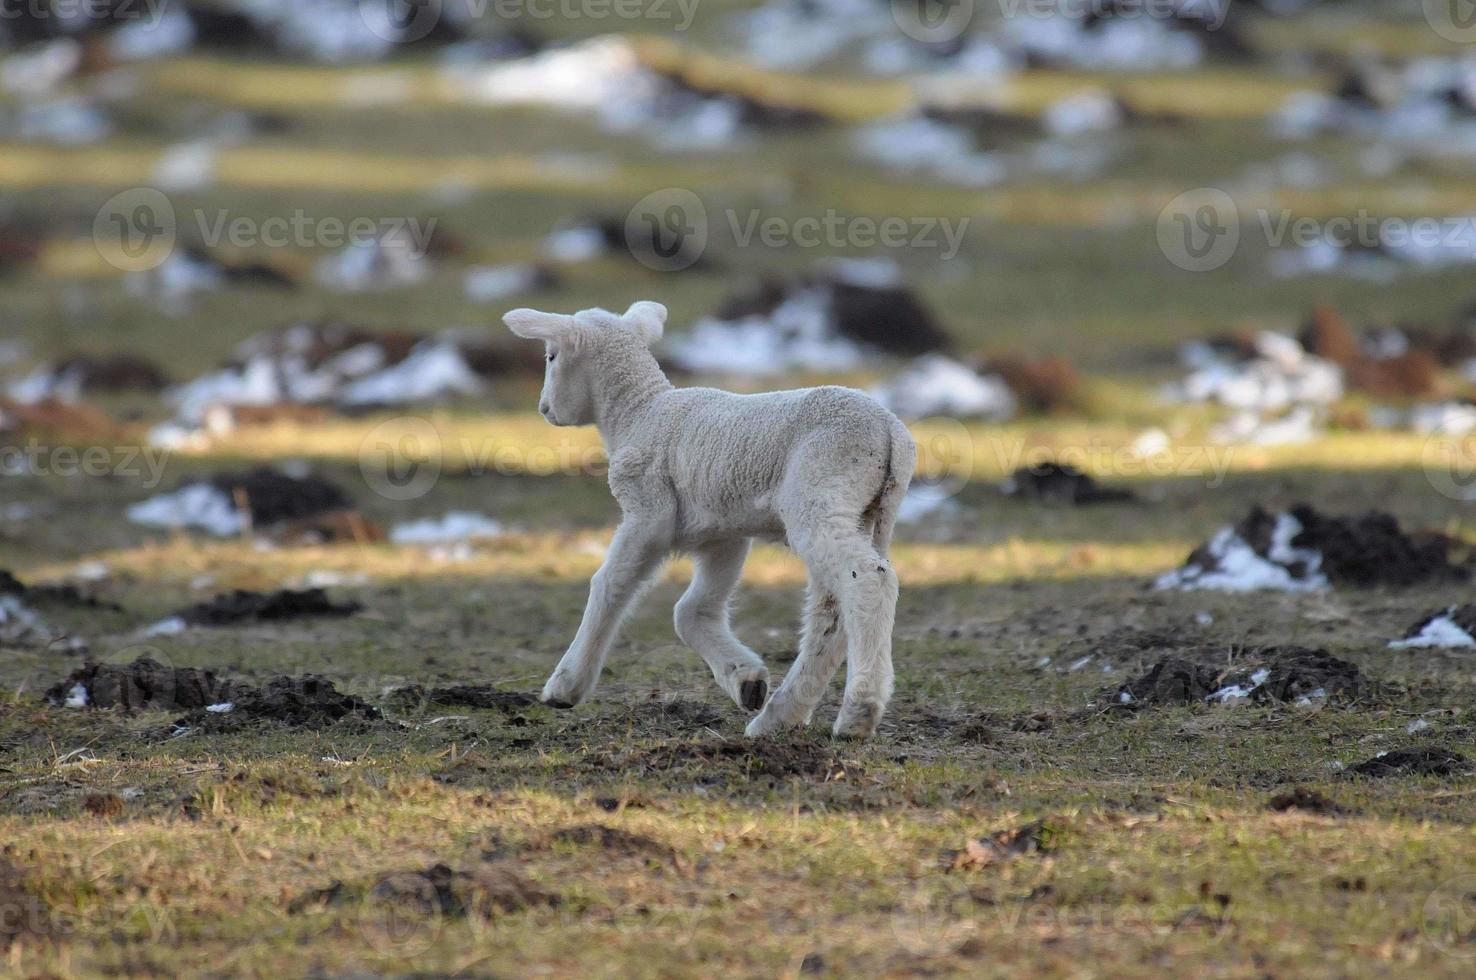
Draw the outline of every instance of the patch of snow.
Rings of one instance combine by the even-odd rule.
[[[960,127],[918,115],[904,115],[862,126],[853,134],[852,145],[858,154],[891,170],[903,173],[919,173],[947,183],[970,188],[981,188],[997,185],[1011,176],[1008,162],[1002,154],[978,150],[973,136]]]
[[[1406,726],[1406,730],[1407,734],[1416,734],[1431,727],[1429,722],[1425,718],[1420,718],[1413,721]]]
[[[871,391],[872,397],[903,418],[916,419],[935,415],[1003,421],[1013,417],[1017,408],[1015,397],[1006,383],[996,376],[982,375],[965,365],[939,354],[930,354],[916,359],[900,373]]]
[[[578,224],[568,227],[557,229],[549,234],[543,242],[543,253],[554,261],[571,264],[589,261],[603,256],[610,248],[604,231],[593,224]]]
[[[834,333],[831,323],[830,293],[823,287],[813,287],[796,290],[767,316],[752,316],[728,322],[709,317],[701,319],[685,335],[670,338],[665,346],[673,361],[689,371],[766,376],[797,369],[825,372],[852,371],[862,364],[865,354],[857,344]]]
[[[205,706],[205,711],[218,714],[234,712],[235,706],[233,702],[222,702]]]
[[[533,289],[540,279],[538,267],[531,263],[512,263],[495,266],[481,266],[468,270],[464,277],[463,284],[466,295],[472,302],[485,303],[497,301],[513,295]]]
[[[907,524],[917,523],[931,517],[940,517],[956,511],[958,507],[957,502],[953,499],[954,493],[953,489],[942,483],[916,481],[910,485],[899,506],[897,519],[900,523]]]
[[[425,281],[431,273],[431,262],[424,251],[426,243],[407,233],[386,233],[370,240],[352,242],[339,251],[320,260],[315,269],[315,280],[328,289],[348,293],[381,291],[417,285]]]
[[[478,396],[486,391],[486,384],[467,364],[458,347],[452,343],[424,342],[416,346],[404,361],[371,375],[358,379],[347,386],[339,397],[341,403],[347,405],[391,405],[409,402],[437,400],[453,395]]]
[[[1321,590],[1329,585],[1321,571],[1322,555],[1315,550],[1294,548],[1290,542],[1303,530],[1300,522],[1287,512],[1277,515],[1267,555],[1260,555],[1230,527],[1222,528],[1206,547],[1210,565],[1189,564],[1161,575],[1155,582],[1156,589],[1207,590],[1238,592],[1266,590],[1299,593]],[[1293,574],[1293,567],[1306,569],[1301,577]]]
[[[131,20],[114,30],[107,38],[107,52],[113,59],[124,62],[146,60],[186,53],[197,40],[193,20],[180,4],[161,8],[155,16]]]
[[[486,516],[470,512],[451,512],[438,519],[427,519],[396,525],[391,531],[390,540],[397,545],[424,545],[443,544],[498,537],[505,532],[500,523]]]
[[[144,629],[144,636],[154,637],[175,636],[184,633],[188,627],[187,623],[182,617],[174,616],[157,622]]]
[[[90,694],[85,685],[79,682],[73,685],[65,699],[64,706],[68,708],[84,708],[90,703]]]
[[[1390,642],[1388,646],[1394,649],[1432,648],[1469,648],[1476,647],[1476,638],[1458,624],[1452,617],[1455,607],[1451,607],[1443,614],[1432,617],[1422,625],[1418,631],[1411,636]]]
[[[198,528],[220,537],[236,536],[242,533],[247,519],[226,493],[207,483],[188,484],[173,492],[160,495],[132,506],[127,511],[128,519],[141,525],[168,528]]]
[[[1101,89],[1089,89],[1071,95],[1049,105],[1043,113],[1042,121],[1047,131],[1057,136],[1069,136],[1110,131],[1120,128],[1125,121],[1121,106],[1111,94]]]

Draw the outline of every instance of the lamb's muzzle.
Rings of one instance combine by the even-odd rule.
[[[673,388],[648,348],[661,337],[668,311],[659,302],[637,302],[623,316],[595,308],[567,316],[519,308],[503,318],[515,334],[547,343],[547,371],[538,409],[553,425],[597,425],[609,459],[609,484],[624,514],[601,569],[595,574],[580,630],[542,691],[545,703],[570,708],[591,695],[623,616],[673,551],[690,552],[696,565],[692,583],[674,609],[678,637],[702,656],[720,687],[739,705],[758,712],[746,729],[753,736],[808,723],[843,658],[848,664],[845,696],[833,730],[840,736],[867,737],[877,728],[893,689],[891,638],[899,585],[889,558],[890,539],[915,466],[916,446],[902,422],[860,391],[830,386],[747,396],[708,388]],[[728,607],[754,537],[781,537],[807,563],[809,581],[799,656],[771,698],[767,668],[731,631]]]

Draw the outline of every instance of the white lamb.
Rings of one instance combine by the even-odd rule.
[[[916,446],[902,422],[860,391],[830,386],[744,396],[710,388],[673,388],[648,348],[661,336],[668,311],[658,302],[637,302],[622,316],[598,308],[565,315],[518,309],[503,318],[516,335],[546,342],[547,369],[539,410],[553,425],[597,425],[609,459],[609,485],[624,514],[602,567],[594,576],[581,627],[541,693],[546,704],[569,708],[591,695],[623,615],[673,551],[691,552],[695,560],[695,577],[675,609],[676,634],[704,658],[721,688],[742,707],[757,712],[745,730],[752,737],[807,723],[844,657],[849,663],[844,699],[833,730],[838,736],[865,738],[875,731],[892,691],[891,637],[899,584],[887,554],[899,507],[914,472]],[[727,609],[754,536],[783,538],[808,566],[809,582],[799,654],[782,685],[768,700],[768,672],[762,660],[732,634]]]

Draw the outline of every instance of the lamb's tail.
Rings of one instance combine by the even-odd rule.
[[[872,545],[880,555],[887,558],[901,503],[909,487],[916,464],[916,444],[906,427],[894,417],[890,422],[888,437],[889,441],[886,470],[877,496],[867,511],[872,520]]]

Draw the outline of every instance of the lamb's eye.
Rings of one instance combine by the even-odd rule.
[[[557,354],[555,353],[548,353],[547,356],[547,361],[551,363],[555,361]]]

